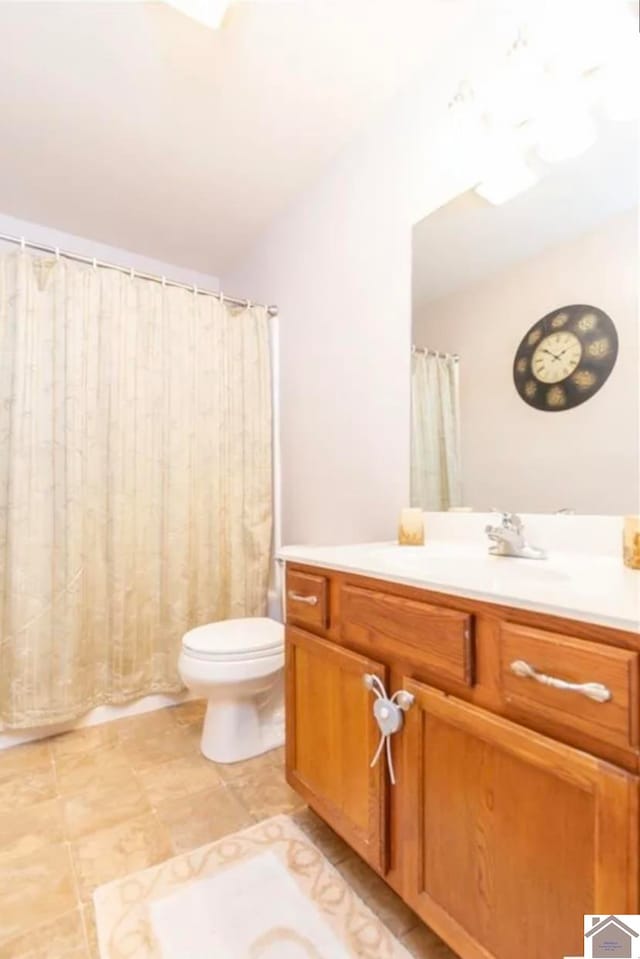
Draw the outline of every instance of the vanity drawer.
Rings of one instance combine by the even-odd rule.
[[[340,640],[345,644],[385,661],[391,658],[415,668],[434,680],[449,680],[458,684],[473,685],[473,617],[466,613],[430,605],[426,603],[355,586],[344,585],[340,595]]]
[[[638,744],[639,699],[638,692],[639,653],[594,642],[579,640],[569,636],[510,623],[502,623],[500,640],[500,678],[502,693],[507,707],[521,716],[537,720],[543,719],[623,748],[635,748]],[[592,684],[600,684],[603,699],[609,694],[605,702],[589,697]],[[563,688],[563,682],[579,688]]]
[[[326,630],[328,623],[328,579],[323,576],[304,573],[293,570],[287,570],[286,589],[286,619],[288,623],[298,624],[321,630]]]

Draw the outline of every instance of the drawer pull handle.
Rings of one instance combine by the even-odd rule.
[[[314,595],[306,595],[296,592],[292,590],[288,590],[288,598],[296,602],[298,602],[313,606],[317,605],[318,601],[318,597]]]
[[[611,691],[603,684],[591,682],[581,684],[568,682],[558,678],[541,673],[525,661],[517,660],[510,664],[511,672],[520,677],[533,679],[542,684],[561,690],[576,692],[600,703],[605,703],[612,699]]]

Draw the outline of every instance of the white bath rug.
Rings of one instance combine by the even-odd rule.
[[[298,827],[287,816],[280,816],[97,889],[94,894],[101,959],[357,959],[410,959],[409,954]]]

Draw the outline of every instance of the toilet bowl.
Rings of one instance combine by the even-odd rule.
[[[183,684],[197,696],[208,699],[201,741],[201,751],[205,757],[220,763],[232,763],[253,757],[281,745],[284,741],[283,669],[284,665],[284,626],[273,619],[256,617],[222,621],[197,627],[184,634],[178,667]]]

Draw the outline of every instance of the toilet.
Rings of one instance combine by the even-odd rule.
[[[257,617],[227,620],[203,625],[188,631],[183,637],[178,669],[184,685],[198,697],[207,698],[207,707],[201,741],[201,751],[206,758],[221,763],[233,763],[253,757],[281,745],[284,741],[284,625],[270,618]]]

